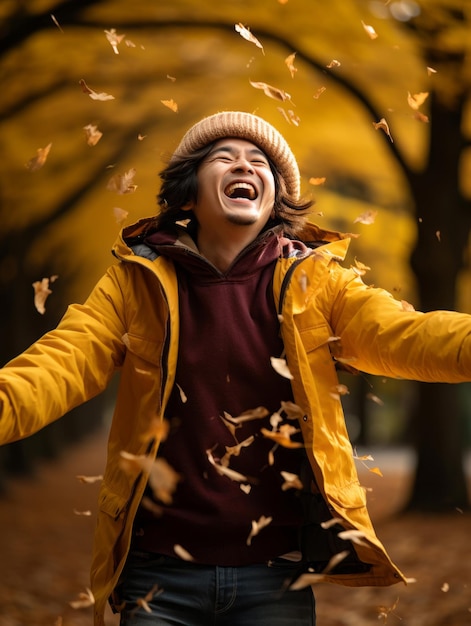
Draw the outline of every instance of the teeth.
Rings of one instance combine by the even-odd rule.
[[[249,183],[239,181],[231,184],[225,189],[225,194],[229,197],[233,198],[238,197],[249,198],[247,199],[254,200],[257,196],[255,188]]]

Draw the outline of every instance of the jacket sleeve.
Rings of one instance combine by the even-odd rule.
[[[426,382],[438,382],[451,383],[471,381],[471,316],[463,313],[441,310],[426,313],[410,310],[385,290],[367,286],[350,270],[339,268],[331,274],[330,288],[336,289],[330,296],[334,303],[330,312],[332,328],[340,338],[341,356],[354,367],[367,373]]]
[[[99,282],[83,305],[71,305],[56,328],[43,336],[24,352],[12,360],[0,370],[0,443],[4,444],[30,435],[57,419],[78,405],[92,398],[105,389],[117,367],[121,364],[125,350],[122,338],[125,332],[124,283],[126,279],[126,269],[121,265],[111,267]]]

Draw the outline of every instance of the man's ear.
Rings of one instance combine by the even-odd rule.
[[[195,205],[196,204],[194,200],[191,200],[181,207],[181,210],[186,211],[190,211],[194,209]]]

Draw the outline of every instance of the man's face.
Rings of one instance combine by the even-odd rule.
[[[255,145],[248,141],[240,139],[223,139],[216,142],[212,150],[199,167],[197,175],[198,185],[197,199],[192,208],[201,230],[208,227],[212,230],[220,228],[222,235],[229,225],[244,227],[253,231],[254,238],[262,230],[269,218],[274,206],[275,192],[274,178],[266,155]]]

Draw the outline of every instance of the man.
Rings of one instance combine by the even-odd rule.
[[[122,626],[150,624],[307,626],[315,624],[314,600],[309,584],[313,579],[349,585],[388,585],[405,580],[376,537],[366,509],[365,494],[358,481],[339,398],[336,367],[343,362],[372,374],[429,381],[458,382],[471,380],[471,316],[452,312],[407,312],[388,292],[366,286],[354,271],[340,266],[349,242],[342,234],[324,231],[306,221],[310,204],[300,198],[300,176],[295,158],[281,134],[263,119],[244,112],[222,112],[201,120],[186,133],[162,173],[158,216],[125,228],[113,250],[117,259],[83,305],[72,305],[57,327],[0,371],[0,439],[5,442],[27,436],[103,390],[117,368],[121,371],[116,407],[110,431],[107,465],[101,490],[92,571],[96,626],[101,626],[107,599],[120,614]]]

